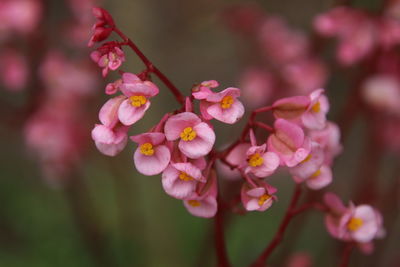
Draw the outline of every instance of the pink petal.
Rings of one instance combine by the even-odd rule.
[[[190,141],[181,140],[178,145],[183,154],[190,158],[197,158],[202,157],[208,154],[211,150],[214,144],[215,140],[215,134],[208,124],[202,122],[192,127],[197,134],[196,138]]]
[[[235,99],[234,103],[232,104],[230,108],[224,109],[222,108],[220,103],[217,103],[208,107],[207,112],[210,115],[214,118],[225,123],[232,124],[236,123],[243,115],[245,110],[243,104],[239,101]]]
[[[124,96],[118,96],[108,100],[102,107],[100,110],[99,115],[99,119],[103,125],[112,128],[118,123],[118,110],[120,105],[125,98]]]
[[[170,117],[166,122],[164,129],[167,140],[171,141],[175,140],[179,138],[182,131],[187,127],[192,127],[197,124],[201,122],[201,120],[196,114],[189,112],[183,112]]]
[[[277,118],[281,118],[289,120],[292,120],[300,117],[307,109],[310,103],[310,101],[308,97],[304,96],[294,96],[296,97],[283,98],[278,100],[273,104],[273,108],[274,116]]]
[[[193,206],[189,204],[189,200],[184,200],[184,205],[186,208],[192,215],[205,218],[209,218],[214,217],[217,211],[217,202],[214,196],[207,196],[206,198],[200,201],[201,205],[196,207]]]
[[[179,176],[180,172],[172,166],[170,164],[164,171],[162,175],[162,184],[164,189],[167,194],[175,198],[180,199],[184,199],[192,195],[196,188],[197,181],[183,181],[179,179]]]
[[[149,175],[150,176],[160,174],[168,165],[170,161],[171,154],[169,149],[165,145],[155,146],[154,149],[155,153],[151,156],[143,155],[140,151],[140,147],[135,151],[134,156],[134,161],[137,171],[145,175]]]
[[[176,163],[171,165],[178,170],[187,174],[196,180],[203,182],[205,182],[205,179],[202,174],[200,169],[190,163]]]
[[[123,83],[130,83],[141,82],[141,79],[136,75],[131,73],[125,72],[122,76]]]
[[[130,99],[125,99],[121,104],[118,110],[118,117],[121,122],[123,124],[128,126],[133,124],[139,120],[144,116],[145,112],[150,106],[150,102],[148,101],[143,105],[139,107],[135,107],[131,105],[131,103]]]
[[[235,98],[240,97],[240,89],[231,87],[230,87],[218,93],[212,94],[209,95],[206,100],[210,102],[219,102],[226,96],[232,96],[235,100]]]
[[[326,165],[322,165],[320,169],[321,173],[321,174],[316,177],[313,177],[306,180],[306,183],[308,187],[314,190],[318,190],[325,187],[331,183],[332,181],[332,173],[331,169],[327,166]]]
[[[152,132],[148,133],[145,133],[129,137],[134,142],[139,144],[150,143],[154,146],[156,146],[164,142],[165,138],[165,136],[163,133],[157,132]]]

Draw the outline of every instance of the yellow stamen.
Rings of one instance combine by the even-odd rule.
[[[347,223],[347,228],[351,231],[355,231],[359,229],[363,224],[363,220],[362,219],[353,217],[353,218],[349,219],[351,220]]]
[[[314,104],[311,109],[312,109],[312,111],[316,113],[320,112],[321,108],[320,106],[320,102],[318,102]]]
[[[150,143],[145,143],[140,146],[140,150],[141,154],[148,156],[152,156],[154,153],[153,145]]]
[[[225,109],[230,108],[231,106],[234,102],[234,98],[232,96],[228,95],[229,96],[226,96],[222,99],[221,104],[220,102],[222,108]]]
[[[321,170],[319,169],[311,175],[310,178],[316,178],[321,174]]]
[[[191,128],[193,127],[187,127],[181,132],[180,136],[182,140],[187,141],[192,141],[195,137],[196,139],[197,133]]]
[[[259,153],[254,153],[256,154],[251,155],[248,161],[248,164],[253,167],[256,167],[262,165],[264,160],[260,155]]]
[[[271,198],[271,196],[267,194],[265,194],[260,197],[259,198],[258,202],[259,206],[262,206],[267,200]]]
[[[188,174],[184,172],[180,172],[179,177],[182,181],[190,181],[194,179],[194,178],[189,175]]]
[[[146,104],[147,100],[148,99],[144,96],[140,95],[134,95],[136,96],[132,96],[129,98],[131,102],[131,105],[135,107],[140,107],[145,104]]]
[[[312,157],[312,155],[310,154],[301,162],[300,161],[300,165],[302,163],[308,162]]]
[[[194,207],[197,207],[201,205],[201,203],[199,201],[195,200],[188,200],[188,204]]]

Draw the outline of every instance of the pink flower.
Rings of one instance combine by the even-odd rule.
[[[311,142],[311,150],[308,156],[301,162],[295,166],[289,169],[289,172],[294,176],[296,181],[301,181],[306,179],[310,177],[318,171],[321,167],[324,161],[324,155],[323,151],[321,147],[318,143],[314,142]]]
[[[132,125],[143,117],[146,111],[150,106],[149,98],[156,96],[159,92],[158,87],[153,83],[149,81],[143,81],[135,75],[130,73],[124,73],[122,77],[123,82],[121,86],[120,84],[120,89],[126,97],[119,108],[118,113],[119,120],[125,125]]]
[[[275,132],[269,136],[267,143],[268,147],[268,150],[277,153],[280,158],[281,165],[285,165],[289,167],[293,167],[302,161],[306,159],[311,149],[311,143],[309,139],[305,137],[302,129],[297,125],[286,120],[282,119],[277,119],[274,124]]]
[[[361,243],[367,243],[373,240],[374,238],[382,236],[383,232],[382,223],[382,216],[377,210],[368,205],[364,205],[354,206],[351,202],[349,208],[345,207],[338,197],[331,193],[327,193],[324,198],[326,205],[330,208],[330,212],[326,215],[325,220],[326,225],[329,232],[333,237],[346,241],[355,241]]]
[[[198,182],[205,183],[206,181],[202,174],[201,170],[193,164],[188,162],[182,163],[173,163],[168,166],[165,170],[162,175],[162,183],[163,187],[167,194],[173,197],[180,199],[185,199],[193,194],[195,190]]]
[[[164,133],[154,132],[145,133],[130,137],[132,141],[136,142],[139,145],[134,154],[134,162],[137,170],[141,173],[145,175],[155,175],[159,174],[166,169],[170,161],[171,153],[168,147],[164,145],[165,137]]]
[[[91,58],[94,62],[98,64],[99,67],[103,68],[102,72],[103,78],[107,75],[109,70],[114,70],[118,69],[125,60],[125,56],[124,53],[118,45],[114,42],[111,42],[104,44],[96,50],[91,53]]]
[[[219,85],[217,81],[212,80],[203,82],[192,90],[192,94],[195,99],[202,100],[200,103],[200,110],[204,119],[209,120],[213,118],[226,123],[231,124],[235,123],[243,116],[244,112],[244,108],[243,104],[236,98],[240,96],[240,89],[230,87],[218,93],[211,92],[211,88],[215,88]]]
[[[280,161],[278,155],[273,152],[266,152],[266,144],[259,146],[256,145],[256,140],[253,131],[250,132],[251,142],[251,147],[247,150],[246,154],[247,158],[245,166],[245,173],[251,173],[258,177],[265,177],[270,175],[276,170],[279,165]]]
[[[198,158],[207,155],[211,150],[214,144],[215,140],[215,133],[207,123],[202,122],[200,118],[196,114],[189,112],[183,112],[170,117],[167,121],[164,129],[167,140],[172,141],[180,139],[178,146],[181,152],[190,158]]]
[[[218,204],[216,198],[217,194],[217,190],[216,173],[212,170],[206,183],[200,183],[198,189],[193,194],[183,201],[185,207],[192,215],[205,218],[209,218],[214,217],[218,209]]]
[[[129,128],[125,126],[120,124],[118,119],[117,112],[119,107],[124,99],[124,96],[118,96],[109,100],[104,104],[99,113],[99,118],[102,124],[96,124],[94,129],[92,131],[92,137],[95,142],[96,146],[100,152],[106,155],[110,156],[114,156],[121,152],[126,145],[127,141],[127,133]]]
[[[230,87],[218,93],[214,93],[209,95],[205,100],[212,103],[207,109],[207,113],[212,117],[216,119],[225,123],[232,124],[236,123],[244,114],[244,108],[243,104],[236,99],[240,96],[240,91],[238,88],[234,88]]]
[[[309,129],[324,129],[326,122],[326,115],[329,110],[329,103],[327,98],[324,94],[324,89],[319,89],[314,91],[309,95],[310,103],[306,112],[302,116],[302,122],[305,127]]]
[[[305,178],[301,178],[297,176],[293,176],[293,179],[298,183],[305,182],[306,184],[310,189],[317,190],[324,188],[332,182],[332,172],[329,166],[323,164],[322,166],[309,176]]]
[[[332,122],[327,122],[325,128],[321,130],[317,130],[309,131],[308,135],[311,139],[311,140],[320,144],[324,152],[324,163],[328,165],[332,164],[333,160],[337,155],[341,153],[342,149],[340,142],[340,130],[338,126]]]
[[[264,211],[272,206],[273,202],[277,199],[274,195],[277,191],[277,189],[268,184],[260,180],[256,181],[258,187],[253,187],[247,183],[244,183],[241,190],[241,200],[245,209],[249,211],[253,211],[255,210],[260,211]]]

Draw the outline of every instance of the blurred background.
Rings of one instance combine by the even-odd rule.
[[[166,266],[215,266],[212,220],[194,217],[187,212],[181,202],[164,194],[159,176],[147,177],[140,175],[135,169],[132,158],[135,146],[131,141],[121,154],[112,158],[99,154],[90,136],[91,129],[98,120],[98,110],[108,98],[104,93],[104,86],[118,78],[117,71],[103,80],[100,69],[90,59],[87,45],[94,20],[90,7],[100,5],[110,12],[121,30],[132,39],[151,60],[188,96],[192,85],[205,80],[217,79],[223,87],[249,87],[248,71],[255,68],[261,71],[268,65],[268,75],[277,75],[278,70],[265,63],[254,37],[253,20],[258,17],[280,16],[285,26],[310,43],[309,54],[318,59],[316,74],[300,73],[300,77],[311,76],[311,86],[325,87],[331,103],[330,119],[339,123],[343,130],[343,152],[335,162],[333,183],[326,189],[340,195],[346,203],[362,190],[362,180],[374,181],[363,186],[376,188],[376,192],[364,196],[363,203],[369,203],[383,209],[388,236],[383,240],[377,240],[374,254],[366,256],[357,251],[352,255],[351,266],[400,266],[398,252],[400,233],[397,217],[399,200],[398,187],[399,131],[398,116],[375,112],[375,107],[359,115],[351,107],[362,105],[353,93],[360,85],[360,73],[368,60],[342,66],[335,58],[336,41],[318,36],[313,29],[313,21],[316,16],[331,9],[341,1],[327,0],[292,1],[202,0],[195,1],[173,0],[69,0],[61,1],[39,0],[0,0],[0,262],[0,266],[10,267],[25,266]],[[271,177],[271,183],[279,189],[279,201],[266,213],[228,214],[225,226],[228,254],[234,266],[246,266],[255,259],[274,234],[288,204],[294,183],[285,171]],[[314,263],[300,266],[336,266],[342,243],[330,237],[325,229],[322,213],[312,212],[298,217],[288,230],[284,244],[277,249],[271,259],[271,266],[289,266],[290,254]],[[154,99],[151,110],[130,130],[129,135],[142,133],[158,122],[164,113],[176,109],[179,105],[157,79],[161,94]],[[312,88],[303,89],[293,77],[291,90],[273,86],[259,95],[266,103],[254,103],[252,90],[245,97],[249,107],[271,104],[276,96],[307,94]],[[221,147],[237,138],[244,124],[244,120],[230,127],[216,122],[217,146]],[[391,142],[374,142],[385,138],[371,133],[371,126],[390,119]],[[134,53],[125,49],[127,60],[120,69],[138,74],[144,67]],[[353,0],[351,6],[379,14],[382,8],[382,0]],[[222,178],[222,195],[229,195],[233,181]],[[283,32],[278,31],[267,32],[270,38]],[[308,197],[319,197],[322,193],[310,193]]]

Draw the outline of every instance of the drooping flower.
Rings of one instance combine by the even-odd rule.
[[[215,133],[207,123],[201,121],[201,120],[196,114],[189,112],[183,112],[170,117],[167,121],[164,129],[167,140],[172,141],[180,139],[178,146],[181,152],[190,158],[198,158],[207,155],[211,150],[214,144],[215,140]]]
[[[278,198],[274,195],[278,190],[274,187],[261,180],[256,181],[258,187],[251,186],[247,183],[244,183],[241,190],[241,200],[245,209],[249,211],[253,211],[255,210],[260,211],[264,211],[272,206],[273,202]]]
[[[308,136],[310,137],[312,141],[319,143],[322,148],[324,152],[324,163],[328,165],[332,164],[333,160],[337,155],[341,153],[342,149],[340,142],[340,129],[335,123],[331,122],[327,122],[325,127],[321,130],[312,130],[308,132]]]
[[[114,156],[118,154],[125,146],[127,142],[127,136],[128,128],[120,123],[117,115],[118,109],[124,99],[124,96],[118,96],[109,100],[104,104],[99,113],[99,117],[101,124],[96,124],[94,129],[92,131],[92,137],[95,142],[97,148],[104,154],[110,156]]]
[[[217,188],[216,175],[215,171],[211,171],[206,183],[199,183],[199,188],[190,196],[186,198],[183,202],[185,207],[192,215],[205,218],[209,218],[214,217],[218,209],[218,204],[216,199],[217,195]]]
[[[145,133],[130,137],[132,141],[136,142],[139,145],[134,154],[134,162],[137,170],[141,173],[145,175],[155,175],[159,174],[166,169],[170,161],[171,153],[168,147],[164,145],[165,137],[164,133],[156,132],[151,132],[149,133]]]
[[[286,120],[282,119],[277,119],[274,124],[275,132],[268,137],[267,143],[269,151],[274,152],[278,155],[280,159],[281,165],[285,165],[289,167],[293,167],[307,158],[311,149],[311,142],[308,137],[304,136],[304,131],[297,125]]]
[[[305,178],[301,178],[297,176],[293,176],[293,179],[298,183],[305,182],[307,186],[311,189],[316,190],[318,190],[327,186],[332,182],[332,172],[331,168],[327,165],[323,164],[313,173],[307,177]]]
[[[315,142],[311,142],[311,150],[308,156],[301,162],[295,166],[289,169],[290,174],[293,176],[296,181],[300,181],[305,180],[315,174],[321,167],[324,161],[324,154],[322,148],[319,144]]]
[[[202,174],[201,170],[193,164],[188,162],[184,162],[180,163],[173,163],[168,166],[165,170],[162,175],[162,183],[163,187],[167,194],[173,197],[180,199],[185,199],[193,194],[195,190],[198,182],[205,183],[206,181]]]
[[[132,125],[143,117],[146,111],[150,106],[150,98],[156,96],[159,92],[158,87],[153,83],[149,81],[143,81],[135,75],[130,73],[124,73],[122,76],[122,84],[120,85],[120,89],[125,96],[125,100],[121,104],[118,113],[119,120],[125,125]]]

